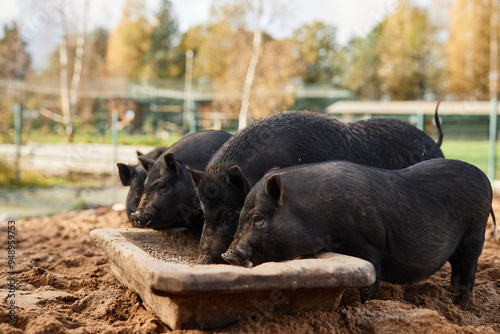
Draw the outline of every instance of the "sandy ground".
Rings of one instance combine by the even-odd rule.
[[[90,244],[89,231],[96,228],[110,228],[129,227],[125,213],[107,208],[77,211],[51,217],[16,220],[16,248],[15,269],[17,273],[16,300],[17,327],[9,326],[9,311],[6,304],[8,291],[7,258],[7,222],[1,222],[0,263],[0,333],[161,333],[170,331],[153,313],[145,308],[136,294],[119,283],[111,273],[108,261],[104,254]],[[450,269],[448,264],[427,280],[411,285],[382,284],[377,300],[361,304],[356,290],[347,290],[337,310],[328,312],[321,311],[307,312],[290,315],[265,315],[250,322],[239,323],[219,331],[223,333],[249,332],[266,333],[421,333],[500,333],[500,246],[493,238],[493,225],[490,217],[483,253],[480,258],[474,291],[475,296],[472,308],[466,311],[452,304],[452,295],[448,288]],[[495,215],[500,218],[500,197],[494,200]],[[178,331],[184,333],[193,333],[197,331]]]

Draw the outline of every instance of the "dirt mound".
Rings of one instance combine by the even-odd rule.
[[[78,211],[46,218],[33,218],[16,221],[16,251],[15,268],[18,282],[16,287],[17,327],[9,325],[9,311],[5,303],[9,287],[8,276],[3,270],[0,276],[0,295],[3,301],[0,305],[0,333],[160,333],[170,331],[152,312],[146,309],[137,295],[120,284],[111,273],[107,259],[103,253],[91,245],[88,232],[96,228],[116,228],[129,227],[125,213],[107,208]],[[338,309],[331,312],[319,311],[298,313],[293,315],[273,315],[265,314],[244,320],[230,327],[218,331],[224,333],[249,332],[276,333],[304,332],[327,333],[400,333],[404,331],[414,333],[444,332],[463,333],[500,333],[500,245],[493,238],[493,225],[490,219],[486,235],[486,242],[479,263],[474,290],[474,302],[469,310],[464,310],[452,303],[453,294],[449,289],[450,266],[446,265],[427,280],[410,285],[397,285],[382,283],[376,300],[361,304],[356,289],[347,290]],[[495,212],[500,218],[500,200],[495,198],[494,205]],[[0,245],[3,254],[7,254],[7,237]],[[0,260],[0,267],[7,268],[7,257],[3,256]],[[7,234],[7,222],[1,222],[3,236]]]

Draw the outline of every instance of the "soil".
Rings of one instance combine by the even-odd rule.
[[[89,232],[96,228],[117,228],[130,227],[123,210],[116,211],[111,208],[98,208],[89,210],[75,211],[55,216],[16,220],[15,276],[17,280],[16,291],[16,309],[17,323],[15,327],[9,325],[9,310],[6,303],[9,286],[9,276],[3,268],[7,268],[7,221],[1,222],[0,263],[0,333],[161,333],[171,331],[141,301],[140,297],[117,281],[111,272],[106,256],[90,243]],[[263,314],[251,319],[246,319],[227,328],[216,331],[222,333],[250,332],[263,333],[442,333],[500,333],[500,244],[493,239],[493,225],[490,217],[483,253],[480,257],[474,289],[474,301],[470,309],[465,310],[452,303],[453,294],[449,289],[450,268],[448,264],[426,280],[410,285],[395,285],[382,282],[377,299],[361,304],[357,290],[346,290],[338,310],[303,312],[291,315]],[[495,215],[500,218],[500,196],[494,200]],[[199,331],[178,331],[178,333],[199,333]]]

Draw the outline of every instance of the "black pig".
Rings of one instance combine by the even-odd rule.
[[[471,296],[478,259],[482,251],[488,217],[492,212],[492,190],[488,178],[477,168],[462,161],[443,159],[434,159],[400,170],[383,170],[347,162],[327,162],[294,167],[271,172],[256,184],[250,192],[242,210],[237,233],[229,249],[222,257],[232,264],[250,266],[269,261],[281,261],[314,254],[320,251],[330,251],[358,257],[371,262],[376,270],[377,282],[372,286],[361,291],[362,301],[375,297],[379,280],[399,284],[416,282],[433,274],[449,261],[452,267],[451,286],[459,293],[454,302],[467,307]],[[496,222],[493,215],[495,235],[498,241]]]
[[[144,154],[139,151],[137,151],[137,156],[139,157],[143,157],[147,159],[149,159],[156,160],[164,151],[168,149],[167,147],[159,147],[146,154]]]
[[[137,210],[131,214],[132,225],[136,227],[148,227],[158,229],[162,229],[174,227],[187,227],[194,230],[201,230],[203,222],[203,216],[197,198],[194,186],[186,169],[187,166],[197,169],[203,169],[213,154],[232,136],[224,131],[202,131],[187,136],[173,145],[167,150],[155,161],[139,157],[140,162],[147,173],[142,197]]]
[[[220,255],[227,250],[237,228],[239,212],[250,189],[268,170],[278,167],[282,168],[300,164],[325,161],[337,159],[351,161],[371,166],[389,169],[403,168],[424,160],[444,157],[439,146],[425,133],[410,125],[396,119],[372,119],[345,124],[336,119],[308,112],[289,112],[277,114],[254,122],[233,136],[213,157],[203,172],[190,169],[205,216],[205,222],[200,243],[199,263],[224,263]]]
[[[131,219],[130,217],[131,213],[135,212],[137,208],[141,198],[144,187],[144,182],[146,178],[146,172],[140,164],[134,165],[129,165],[121,163],[116,163],[119,171],[119,176],[123,186],[130,186],[130,188],[126,200],[126,213],[129,220],[131,223]],[[168,148],[160,147],[144,155],[137,150],[137,156],[153,160],[155,160]]]

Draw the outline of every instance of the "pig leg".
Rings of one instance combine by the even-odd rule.
[[[359,289],[361,302],[364,303],[369,300],[374,299],[375,299],[378,291],[380,278],[381,276],[381,260],[380,260],[375,257],[369,258],[365,257],[364,259],[370,262],[374,266],[376,274],[376,279],[375,283],[370,286],[361,288]],[[376,254],[376,250],[371,250],[373,251],[369,254]]]
[[[454,259],[452,263],[455,262],[459,272],[459,278],[455,277],[459,282],[457,289],[458,293],[453,302],[465,309],[469,308],[471,300],[474,281],[479,257],[482,251],[482,247],[484,242],[484,229],[483,231],[467,234],[461,241],[455,252],[452,256]],[[452,281],[454,280],[452,276]]]
[[[460,279],[459,258],[456,252],[451,256],[449,260],[451,267],[451,276],[450,287],[452,291],[456,293],[457,292]]]
[[[377,298],[376,297],[379,285],[379,280],[377,279],[375,283],[370,286],[361,288],[359,290],[361,303],[364,303],[369,300]]]

